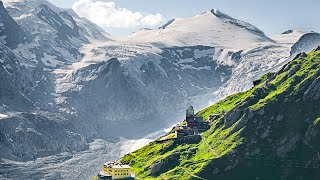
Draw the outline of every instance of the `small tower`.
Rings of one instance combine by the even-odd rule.
[[[191,105],[186,111],[186,117],[190,117],[194,116],[194,109]]]

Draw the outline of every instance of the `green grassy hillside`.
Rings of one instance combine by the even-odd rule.
[[[315,179],[320,178],[320,101],[320,51],[314,51],[306,55],[302,54],[283,67],[279,72],[266,74],[256,81],[254,87],[247,91],[230,96],[197,113],[206,119],[212,114],[222,114],[220,118],[211,123],[211,127],[208,131],[202,134],[202,140],[195,142],[169,140],[165,142],[153,142],[142,148],[121,158],[123,163],[130,163],[138,178],[145,179],[239,179],[247,180],[252,179]]]

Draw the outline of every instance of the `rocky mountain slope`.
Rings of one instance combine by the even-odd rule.
[[[0,18],[1,16],[0,23],[0,31],[1,43],[6,45],[11,48],[14,48],[18,46],[18,44],[22,43],[22,44],[26,42],[28,38],[26,34],[20,27],[13,19],[8,13],[6,9],[4,7],[2,1],[0,1]]]
[[[0,109],[0,144],[1,156],[13,160],[29,160],[34,158],[71,150],[82,150],[86,148],[86,142],[83,136],[77,133],[71,131],[68,127],[68,120],[57,114],[41,110],[32,99],[28,98],[34,89],[37,83],[32,80],[36,74],[32,74],[31,67],[28,71],[27,67],[21,65],[22,59],[14,54],[10,49],[2,45],[0,47],[0,100],[1,104]]]
[[[45,46],[39,39],[45,36],[55,38],[54,33],[47,29],[42,29],[45,33],[37,33],[32,30],[33,34],[26,28],[32,28],[31,19],[27,26],[23,26],[19,23],[25,22],[25,18],[32,18],[32,14],[29,15],[21,14],[21,18],[11,17],[9,13],[16,11],[20,12],[18,8],[6,10],[1,1],[0,8],[2,29],[0,29],[0,33],[4,41],[0,41],[0,118],[1,122],[0,131],[0,140],[1,158],[7,158],[13,160],[28,160],[61,152],[70,151],[78,151],[83,150],[88,146],[85,138],[76,131],[71,124],[71,120],[64,117],[53,110],[50,110],[46,105],[52,97],[53,89],[53,81],[51,73],[47,69],[48,67],[43,65],[44,54],[38,53],[36,49],[42,48],[52,52],[49,46]],[[26,1],[6,1],[4,5],[21,6],[23,8],[29,7],[19,3],[26,3]],[[44,24],[42,20],[33,18],[34,23]],[[54,61],[55,57],[51,56],[46,60]],[[49,45],[59,49],[59,47],[54,44]],[[28,5],[32,5],[33,1],[28,1]],[[30,12],[35,10],[30,8]],[[83,45],[79,44],[79,47]]]
[[[201,111],[197,114],[207,119],[212,114],[221,114],[221,117],[213,121],[209,130],[203,133],[200,141],[190,139],[185,141],[173,140],[162,142],[154,142],[134,152],[123,157],[122,161],[131,165],[135,171],[137,177],[144,179],[247,179],[318,179],[320,175],[319,169],[320,159],[319,153],[320,145],[318,140],[320,133],[320,47],[307,55],[303,52],[276,72],[266,74],[254,82],[255,86],[247,91],[232,95]]]
[[[308,52],[317,47],[320,45],[320,34],[318,33],[313,32],[305,34],[292,46],[290,54],[293,56],[297,55],[299,53],[304,52]]]
[[[66,65],[79,61],[84,55],[80,53],[79,48],[93,40],[107,41],[108,39],[102,34],[103,30],[87,20],[79,17],[76,13],[71,10],[67,10],[58,8],[44,0],[14,0],[10,1],[3,1],[10,15],[25,32],[28,33],[32,41],[30,44],[19,47],[16,52],[36,63],[38,66],[50,69]]]

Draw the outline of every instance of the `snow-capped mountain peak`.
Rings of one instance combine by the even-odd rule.
[[[213,15],[217,17],[218,18],[224,18],[233,19],[233,18],[221,12],[220,10],[216,9],[211,9],[199,15]]]
[[[212,15],[212,13],[215,17],[235,25],[255,33],[266,38],[267,38],[262,30],[259,29],[251,24],[248,23],[234,18],[224,13],[217,9],[212,9],[210,10],[205,12],[204,14],[207,15]]]
[[[177,18],[170,21],[160,28],[153,30],[142,30],[135,33],[130,36],[127,41],[146,42],[163,46],[186,46],[202,44],[215,47],[221,47],[225,49],[243,49],[254,46],[255,44],[268,43],[273,43],[273,41],[265,35],[262,31],[250,24],[233,18],[215,9],[214,9],[198,15],[188,18]]]

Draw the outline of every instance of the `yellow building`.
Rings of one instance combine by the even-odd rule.
[[[112,175],[113,179],[119,179],[124,178],[131,177],[130,168],[130,166],[128,165],[116,165],[112,166]]]
[[[103,174],[107,174],[113,177],[111,178],[114,179],[120,179],[132,177],[132,174],[130,170],[130,166],[128,165],[123,165],[119,163],[115,162],[109,162],[104,164],[103,173]],[[102,174],[101,172],[100,174]]]

